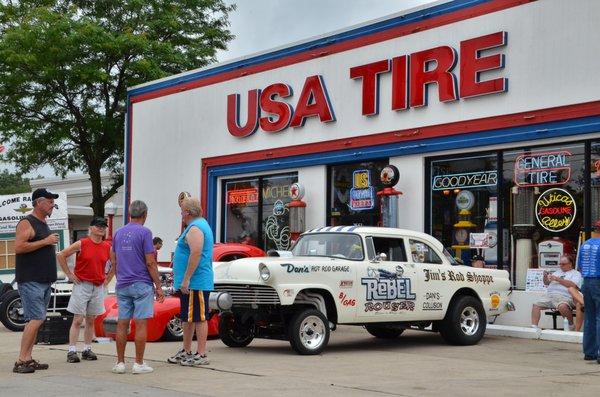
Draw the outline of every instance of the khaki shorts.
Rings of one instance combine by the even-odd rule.
[[[572,309],[576,308],[574,302],[571,297],[567,297],[559,294],[547,294],[541,299],[537,302],[533,303],[537,306],[543,309],[557,309],[560,304],[566,304]]]
[[[96,316],[105,313],[104,302],[104,286],[102,285],[97,286],[89,282],[83,281],[78,284],[74,284],[72,292],[67,309],[70,312],[77,315],[92,316]]]

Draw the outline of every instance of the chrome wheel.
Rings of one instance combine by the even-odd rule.
[[[175,316],[168,322],[167,327],[172,336],[177,337],[182,337],[183,335],[183,331],[181,319],[177,316]]]
[[[313,350],[318,349],[323,343],[325,339],[326,331],[326,325],[319,317],[315,316],[307,316],[301,323],[299,329],[299,338],[302,344],[306,349]]]
[[[480,321],[479,316],[475,308],[470,306],[466,306],[462,311],[460,317],[460,327],[462,331],[465,335],[471,336],[477,333],[480,325]]]

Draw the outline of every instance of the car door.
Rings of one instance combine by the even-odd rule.
[[[439,319],[443,318],[446,308],[445,306],[451,299],[447,272],[439,253],[427,242],[418,238],[407,238],[407,249],[409,253],[408,261],[414,270],[413,286],[416,292],[415,308],[415,317],[419,320],[426,320]]]
[[[413,279],[415,275],[414,265],[408,264],[404,238],[393,236],[380,236],[374,235],[366,237],[368,259],[361,269],[357,269],[356,282],[359,289],[357,296],[357,321],[364,322],[406,321],[411,320],[411,315],[414,311],[416,295],[413,290]]]

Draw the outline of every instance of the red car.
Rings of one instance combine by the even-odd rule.
[[[179,318],[180,308],[179,298],[167,296],[163,303],[154,302],[154,317],[148,320],[148,330],[147,341],[170,340],[182,340],[183,332]],[[218,243],[214,245],[213,256],[213,262],[226,262],[241,258],[266,256],[265,252],[259,248],[249,245],[233,243]],[[97,317],[95,321],[95,332],[97,337],[108,337],[115,338],[118,313],[117,299],[115,295],[110,295],[104,299],[105,313]],[[208,322],[208,336],[218,336],[219,317],[217,313]],[[171,268],[159,267],[164,286],[168,286],[172,281]],[[132,320],[127,337],[129,341],[133,341],[135,336],[135,324]]]

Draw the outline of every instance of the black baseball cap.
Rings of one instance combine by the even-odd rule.
[[[94,226],[107,227],[108,225],[106,219],[102,217],[95,217],[91,220],[90,225],[90,226]]]
[[[43,198],[52,199],[56,199],[60,196],[58,194],[54,194],[50,192],[45,188],[37,188],[32,194],[32,201],[35,201],[36,199]]]

